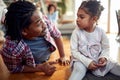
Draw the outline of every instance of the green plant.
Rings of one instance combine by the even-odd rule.
[[[65,0],[62,0],[62,2],[58,2],[57,4],[60,9],[61,7],[61,14],[65,14],[66,10]]]

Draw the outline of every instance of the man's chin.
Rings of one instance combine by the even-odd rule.
[[[45,36],[46,34],[46,32],[45,32],[40,35],[41,36]]]

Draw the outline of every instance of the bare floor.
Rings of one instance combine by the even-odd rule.
[[[2,61],[0,57],[0,79],[1,80],[68,80],[69,74],[70,76],[70,67],[68,66],[61,66],[58,64],[55,65],[57,69],[55,73],[51,76],[45,76],[44,73],[40,72],[32,73],[23,73],[11,74],[7,73],[6,67],[4,66]],[[119,43],[115,40],[116,36],[115,34],[108,34],[108,35],[110,42],[110,57],[114,60],[120,62],[120,47]],[[67,58],[69,58],[70,54],[70,46],[69,37],[64,36],[63,39],[64,43],[64,47]],[[59,56],[58,51],[55,51],[52,55],[50,59],[51,61],[57,59]],[[1,74],[2,72],[3,74],[2,76]]]

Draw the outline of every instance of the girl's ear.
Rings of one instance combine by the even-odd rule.
[[[91,19],[93,19],[93,24],[98,25],[98,18],[99,17],[95,16]]]
[[[93,19],[96,23],[98,19],[98,17],[96,16],[94,16]]]
[[[24,28],[22,31],[22,35],[26,36],[27,34],[26,30]]]

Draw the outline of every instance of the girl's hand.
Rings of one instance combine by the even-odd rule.
[[[93,70],[97,69],[98,68],[97,64],[93,61],[89,64],[88,69]]]
[[[107,63],[107,59],[103,57],[98,60],[98,64],[96,64],[100,67],[102,67],[106,65]]]
[[[60,65],[64,65],[65,66],[70,64],[70,60],[69,60],[64,57],[62,57],[56,60]]]

